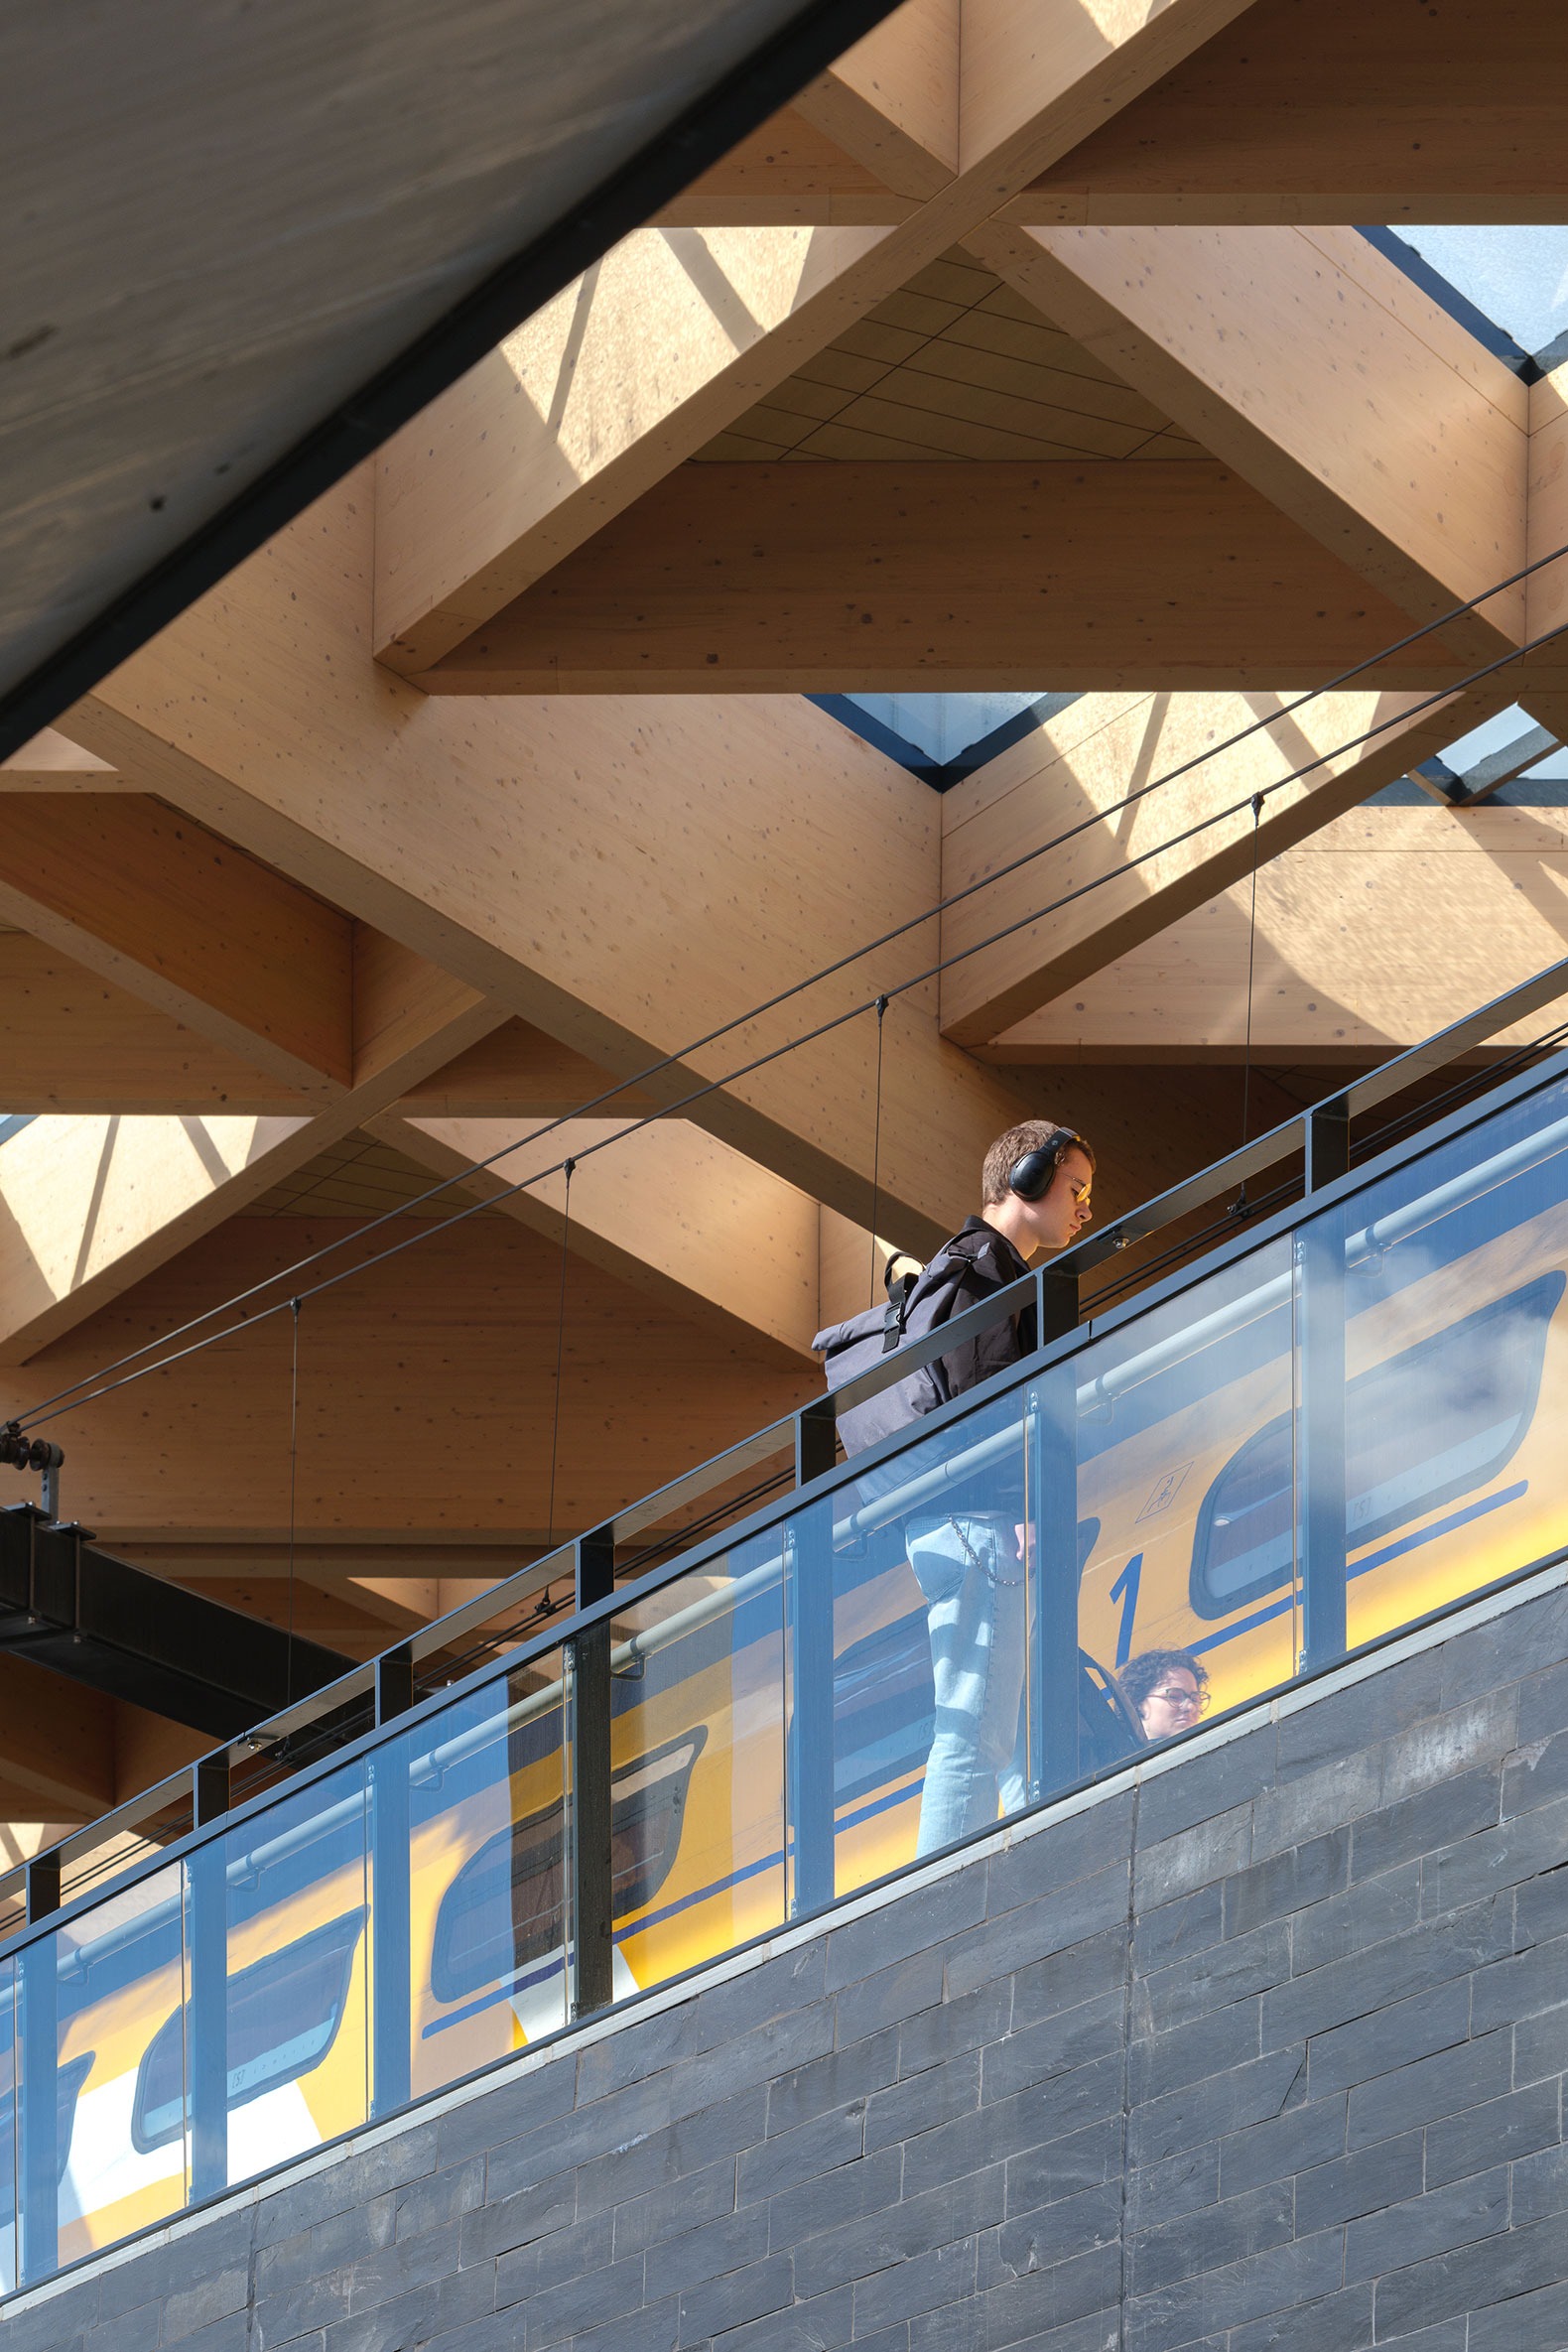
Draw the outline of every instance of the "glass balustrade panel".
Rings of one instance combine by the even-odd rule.
[[[778,1925],[785,1916],[783,1533],[777,1526],[713,1559],[613,1617],[610,1638],[610,1820],[613,1992],[618,2000],[701,1964]]]
[[[62,1924],[52,1939],[56,1960],[56,2001],[59,2261],[71,2261],[181,2210],[188,2197],[184,2030],[185,1980],[181,1873],[176,1865],[136,1882],[115,1895]]]
[[[368,2111],[369,1910],[367,1873],[367,1776],[363,1763],[336,1771],[251,1816],[187,1859],[187,1908],[191,1984],[187,2023],[192,2193],[212,2193],[219,2170],[235,2182],[333,2139],[365,2121]],[[211,1988],[212,1958],[221,1950],[225,1998],[220,2009]],[[164,2064],[172,2086],[174,2032]],[[172,2104],[160,2078],[160,2113]]]
[[[1326,1220],[1321,1259],[1342,1255],[1345,1322],[1347,1627],[1352,1645],[1372,1639],[1568,1546],[1568,1493],[1560,1437],[1568,1405],[1568,1090],[1555,1085],[1359,1191]]]
[[[1177,1736],[1215,1709],[1228,1708],[1285,1680],[1297,1669],[1301,1616],[1295,1524],[1295,1272],[1288,1237],[1247,1254],[1084,1348],[1071,1360],[1082,1692],[1079,1767],[1086,1774],[1113,1762],[1126,1735],[1144,1744]]]
[[[562,1655],[553,1649],[528,1666],[497,1677],[411,1728],[378,1755],[376,1771],[401,1782],[406,1829],[410,2095],[421,2097],[558,2029],[567,2022],[566,1949],[567,1880],[564,1791]],[[396,1837],[377,1847],[377,1871],[396,1869]]]
[[[18,2254],[17,2142],[19,2078],[16,2010],[16,1965],[13,1959],[0,1960],[0,2294],[10,2293],[18,2286]]]
[[[831,1900],[999,1820],[1028,1802],[1037,1767],[1029,1664],[1037,1614],[1031,1587],[1037,1549],[1031,1528],[1038,1478],[1028,1391],[1019,1385],[924,1437],[917,1419],[903,1451],[867,1470],[801,1520],[798,1544],[799,1599],[792,1607],[792,1713],[802,1710],[824,1638],[831,1649],[831,1698],[825,1711],[832,1765],[833,1852],[831,1874],[802,1872],[802,1895]],[[832,1622],[811,1646],[811,1612],[819,1594]]]

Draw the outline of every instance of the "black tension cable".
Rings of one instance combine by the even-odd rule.
[[[1329,751],[1317,755],[1264,788],[1261,792],[1214,812],[1161,843],[1040,907],[898,982],[888,994],[903,993],[1091,894],[1095,889],[1185,843],[1250,807],[1252,798],[1264,798],[1297,782],[1324,765],[1362,747],[1393,727],[1403,727],[1422,711],[1448,701],[1501,670],[1512,667],[1524,656],[1568,630],[1567,619],[1422,698],[1408,709],[1376,722]],[[220,1314],[242,1306],[270,1284],[265,1281],[208,1310],[190,1323],[103,1368],[97,1374],[85,1375],[17,1417],[17,1425],[35,1425],[47,1416],[53,1418],[111,1392],[153,1372],[167,1368],[228,1335],[239,1326],[233,1324],[117,1380],[107,1380],[107,1375],[139,1361],[142,1356]],[[1269,719],[1256,721],[1231,738],[1102,810],[1051,843],[1044,844],[992,874],[923,911],[885,936],[894,939],[1083,831],[1140,799],[1194,767],[1201,765],[1262,727],[1272,725],[1318,694],[1327,694],[1342,679],[1302,697]],[[579,1158],[610,1147],[662,1118],[676,1115],[727,1086],[828,1035],[874,1006],[875,999],[866,999],[804,1033],[717,1078],[591,1144],[582,1147]],[[447,1231],[560,1172],[566,1163],[560,1161],[510,1185],[485,1201],[473,1203],[450,1218],[433,1221],[413,1235],[312,1286],[305,1296],[316,1296],[344,1280],[390,1261],[421,1241]],[[376,1219],[299,1264],[269,1278],[269,1282],[289,1278],[353,1240],[362,1239],[386,1223],[466,1177],[515,1152],[518,1146],[510,1142],[481,1160],[444,1180],[414,1202]],[[870,952],[880,942],[871,942],[753,1010],[710,1034],[709,1042],[772,1009]],[[1520,573],[1446,615],[1343,675],[1348,677],[1388,658],[1389,654],[1511,585]],[[617,1096],[639,1081],[628,1078],[573,1112],[548,1122],[529,1139],[539,1141],[566,1123]],[[679,1055],[667,1057],[649,1069],[651,1073],[674,1066],[698,1048],[688,1047]],[[242,1320],[260,1321],[281,1310],[286,1301],[279,1301]],[[1526,572],[1568,554],[1568,545],[1525,568]],[[77,1392],[89,1388],[94,1378],[106,1380],[106,1385],[92,1388],[89,1396]]]
[[[936,904],[902,922],[875,939],[870,939],[857,948],[852,948],[831,965],[825,965],[802,980],[797,980],[788,987],[742,1013],[702,1037],[697,1037],[675,1054],[666,1054],[636,1073],[620,1080],[600,1094],[595,1094],[583,1104],[538,1127],[531,1138],[536,1143],[566,1124],[569,1119],[580,1119],[592,1111],[601,1111],[605,1104],[612,1104],[616,1097],[662,1073],[678,1066],[693,1054],[699,1054],[710,1044],[716,1044],[719,1037],[728,1037],[735,1028],[740,1028],[772,1011],[813,987],[858,962],[879,948],[884,948],[925,922],[931,922],[932,915],[942,915],[982,889],[988,889],[995,882],[1000,882],[1041,856],[1047,856],[1054,849],[1062,849],[1070,840],[1077,840],[1077,836],[1102,823],[1110,816],[1115,816],[1156,790],[1163,790],[1167,783],[1174,783],[1182,776],[1216,758],[1220,753],[1237,748],[1237,743],[1245,743],[1245,739],[1263,729],[1277,724],[1311,701],[1327,694],[1333,694],[1370,668],[1414,644],[1466,614],[1497,595],[1503,595],[1503,588],[1513,588],[1521,579],[1528,579],[1533,572],[1540,572],[1545,565],[1552,565],[1568,554],[1568,540],[1559,548],[1552,548],[1547,555],[1540,555],[1519,570],[1503,579],[1462,604],[1455,604],[1431,621],[1427,621],[1414,630],[1373,654],[1344,670],[1320,687],[1311,687],[1291,704],[1283,704],[1271,719],[1256,719],[1216,745],[1171,769],[1134,790],[1121,800],[1116,800],[1087,819],[1035,847],[989,875],[983,875],[976,882],[970,882],[946,898],[938,898]],[[317,1265],[357,1240],[361,1240],[409,1213],[409,1209],[420,1209],[460,1183],[468,1176],[476,1176],[493,1165],[496,1159],[504,1159],[517,1149],[516,1143],[504,1143],[481,1159],[473,1159],[450,1176],[444,1176],[417,1195],[412,1202],[404,1202],[396,1209],[389,1209],[348,1233],[325,1243],[279,1272],[251,1285],[247,1291],[239,1291],[212,1308],[205,1308],[201,1315],[195,1315],[172,1331],[165,1331],[160,1341],[146,1341],[141,1348],[134,1348],[103,1368],[103,1372],[118,1372],[126,1365],[133,1365],[159,1346],[165,1346],[175,1339],[184,1339],[187,1331],[196,1331],[214,1316],[248,1303],[275,1282],[288,1282]],[[1390,724],[1399,724],[1415,715],[1415,711],[1423,711],[1436,701],[1442,701],[1453,694],[1461,694],[1475,680],[1458,680],[1453,687],[1442,687],[1422,704],[1415,704],[1412,711],[1401,712],[1401,719]],[[95,1373],[84,1373],[80,1379],[55,1390],[51,1397],[45,1397],[42,1404],[31,1405],[31,1413],[42,1413],[71,1394],[79,1387],[86,1387]],[[1321,767],[1321,759],[1298,771],[1298,776],[1305,776],[1312,767]],[[1548,630],[1539,642],[1550,635],[1556,635],[1553,630]],[[1352,750],[1354,743],[1343,745],[1343,750]],[[1522,647],[1517,651],[1530,651],[1530,647]],[[1493,663],[1493,668],[1498,668],[1498,663]]]
[[[866,956],[1001,880],[1262,730],[1279,723],[1311,702],[1333,692],[1567,554],[1568,542],[1477,594],[1319,686],[1307,691],[1269,718],[1258,719],[1230,737],[1168,771],[997,869],[944,898],[875,939],[868,941],[753,1008],[650,1065],[535,1130],[530,1140],[539,1141],[571,1120],[588,1114],[832,977]],[[115,1372],[223,1313],[244,1305],[277,1282],[290,1280],[358,1240],[435,1199],[518,1149],[514,1141],[429,1185],[423,1193],[309,1253],[307,1257],[220,1303],[102,1369],[103,1372]],[[1560,632],[1551,630],[1482,670],[1437,691],[1386,724],[1403,724],[1420,711],[1464,691],[1466,687]],[[28,1409],[27,1420],[48,1410],[101,1375],[85,1375]],[[1304,766],[1282,782],[1294,781],[1384,729],[1377,727]],[[979,953],[989,942],[980,942],[970,953]]]
[[[1249,799],[1233,803],[1199,820],[1172,837],[1131,857],[1113,871],[1098,875],[1054,901],[1034,909],[995,932],[904,979],[889,993],[902,993],[925,983],[946,970],[1092,894],[1094,890],[1238,815],[1250,806]],[[705,1099],[832,1033],[874,1007],[874,999],[866,999],[672,1102],[581,1149],[579,1158],[609,1148],[662,1118],[677,1115]],[[315,1284],[305,1295],[314,1297],[396,1258],[421,1241],[447,1232],[562,1171],[564,1161],[546,1167],[446,1219],[434,1221],[381,1251]],[[18,1418],[18,1425],[56,1418],[173,1365],[230,1335],[239,1325],[232,1325],[117,1379],[80,1396],[74,1392],[89,1385],[86,1378]],[[1568,630],[1568,619],[1433,694],[1426,702],[1445,701]],[[1343,756],[1393,726],[1407,724],[1412,710],[1375,723],[1327,754],[1322,754],[1264,788],[1264,796],[1296,782],[1329,759]],[[260,1322],[281,1311],[286,1301],[280,1301],[241,1321]],[[119,1369],[113,1365],[101,1369],[100,1377]],[[135,1362],[145,1349],[118,1363]]]

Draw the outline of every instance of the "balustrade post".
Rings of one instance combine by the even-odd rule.
[[[576,1633],[567,1644],[571,1697],[570,1724],[571,1758],[568,1827],[572,1862],[571,2012],[575,2019],[609,2007],[613,1997],[613,1899],[611,1840],[611,1716],[610,1626],[607,1618]],[[592,1606],[613,1591],[613,1529],[600,1528],[579,1539],[576,1549],[576,1589],[579,1609]]]
[[[191,2128],[191,2195],[194,2202],[216,2194],[227,2186],[227,2075],[226,1894],[225,1841],[219,1835],[193,1849],[186,1860],[189,1996],[187,2011],[186,2068]]]
[[[1028,1514],[1033,1536],[1032,1565],[1034,1635],[1030,1648],[1031,1794],[1037,1801],[1073,1784],[1080,1773],[1079,1635],[1076,1372],[1071,1360],[1053,1368],[1029,1387],[1026,1406]]]
[[[372,2030],[371,2116],[380,2117],[406,2104],[411,2095],[410,1750],[406,1739],[391,1738],[367,1758],[370,1831],[370,1932]]]
[[[1331,1210],[1310,1219],[1295,1232],[1294,1246],[1298,1395],[1296,1463],[1299,1571],[1302,1600],[1301,1669],[1326,1667],[1343,1654],[1347,1643],[1346,1293],[1343,1210]]]
[[[31,2285],[53,2273],[59,2262],[59,2188],[63,2152],[59,2149],[58,2019],[57,1943],[51,1934],[25,1946],[19,1955],[18,1982],[21,2096],[18,2171],[19,2206],[18,2259],[20,2284]]]

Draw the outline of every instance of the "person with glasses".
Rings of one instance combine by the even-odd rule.
[[[1193,1727],[1201,1718],[1209,1703],[1209,1674],[1201,1661],[1189,1652],[1181,1649],[1151,1649],[1132,1658],[1119,1671],[1116,1682],[1141,1724],[1145,1738],[1150,1744],[1172,1737]]]

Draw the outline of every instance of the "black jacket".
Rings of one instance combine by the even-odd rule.
[[[1017,1314],[999,1319],[940,1359],[950,1394],[956,1396],[1032,1353],[1036,1345],[1037,1318],[1032,1300]],[[1008,1239],[980,1217],[971,1216],[950,1248],[954,1256],[964,1256],[968,1265],[952,1310],[954,1317],[967,1311],[989,1294],[1013,1284],[1028,1272],[1027,1263]]]

